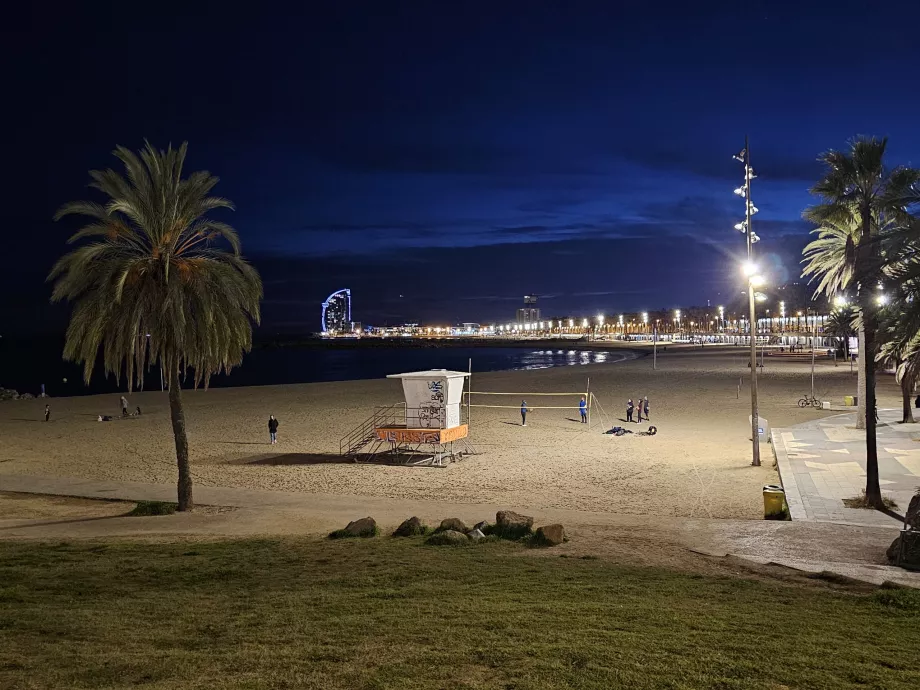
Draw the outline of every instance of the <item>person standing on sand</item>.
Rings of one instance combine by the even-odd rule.
[[[50,417],[51,413],[50,407],[51,406],[46,404],[44,412],[44,418],[46,422],[50,421]]]
[[[587,423],[587,402],[585,396],[582,396],[579,404],[579,408],[581,420],[581,423]]]
[[[128,402],[125,396],[121,396],[120,400],[122,411],[122,416],[125,417],[129,416],[128,409]]]
[[[270,435],[270,442],[273,446],[277,441],[277,431],[279,424],[278,420],[271,414],[268,423],[268,427]]]
[[[526,426],[526,415],[528,411],[526,404],[526,401],[522,400],[521,407],[522,426]]]
[[[642,413],[643,415],[643,410],[642,397],[637,397],[636,411],[638,416],[636,422],[642,422],[643,420]]]
[[[643,408],[646,421],[650,421],[649,414],[649,403],[647,395],[640,404],[641,404]]]
[[[633,422],[633,417],[634,405],[632,399],[628,399],[627,404],[626,410],[627,422]]]

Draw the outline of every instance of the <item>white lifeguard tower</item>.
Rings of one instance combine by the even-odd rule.
[[[402,380],[404,402],[386,407],[377,408],[372,416],[340,441],[340,453],[359,462],[381,461],[385,452],[392,462],[443,467],[473,450],[466,440],[469,435],[469,418],[464,419],[462,400],[468,373],[435,368],[431,370],[394,374],[387,377]]]

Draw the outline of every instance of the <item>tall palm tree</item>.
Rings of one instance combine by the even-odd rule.
[[[875,288],[883,274],[884,260],[881,249],[881,241],[886,233],[905,226],[909,221],[909,206],[917,201],[915,185],[920,178],[920,171],[902,167],[891,170],[885,169],[884,160],[887,139],[859,137],[850,142],[849,151],[830,151],[819,157],[826,167],[825,175],[810,191],[822,201],[805,213],[807,218],[851,230],[846,235],[835,238],[836,261],[828,261],[812,272],[822,276],[819,287],[833,285],[840,289],[853,282],[858,290],[858,303],[864,336],[861,348],[861,366],[865,379],[865,412],[867,478],[866,495],[869,503],[878,508],[883,507],[879,483],[876,432],[875,362],[877,353],[877,293]],[[843,252],[839,252],[841,238]]]
[[[158,151],[148,143],[138,154],[119,146],[113,153],[125,167],[124,175],[113,170],[90,171],[91,186],[109,197],[105,203],[83,201],[66,204],[56,213],[55,220],[74,213],[91,219],[68,242],[81,244],[57,261],[48,278],[54,281],[52,301],[69,300],[73,306],[63,358],[83,363],[84,377],[88,384],[100,349],[106,374],[125,375],[129,390],[143,383],[145,369],[158,362],[168,378],[170,411],[178,466],[178,510],[189,510],[193,505],[192,482],[180,379],[192,370],[194,386],[207,385],[210,376],[238,365],[252,344],[252,322],[258,323],[262,284],[257,271],[241,257],[239,237],[230,225],[204,217],[210,210],[233,207],[230,201],[209,195],[219,180],[204,170],[182,177],[187,145]]]

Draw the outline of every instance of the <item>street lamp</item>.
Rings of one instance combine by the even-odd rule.
[[[752,466],[761,466],[760,453],[756,350],[755,330],[756,320],[755,293],[754,288],[763,283],[763,279],[759,276],[753,255],[753,246],[759,239],[752,229],[752,217],[758,211],[751,200],[751,189],[752,181],[756,176],[750,163],[750,151],[747,137],[745,137],[745,145],[741,152],[732,157],[744,166],[744,184],[734,191],[745,200],[745,220],[733,226],[746,236],[747,260],[743,268],[748,280],[748,297],[750,321],[750,358],[751,380],[751,420],[752,442]]]

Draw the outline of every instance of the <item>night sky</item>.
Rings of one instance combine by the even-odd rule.
[[[339,2],[304,3],[211,3],[34,3],[5,16],[2,41],[5,125],[0,333],[60,331],[68,312],[47,305],[50,288],[43,280],[77,221],[52,223],[53,211],[65,201],[90,197],[87,170],[114,165],[113,146],[190,142],[188,170],[207,169],[222,178],[216,191],[238,205],[226,219],[241,232],[244,252],[262,272],[266,290],[263,333],[317,330],[321,300],[338,287],[352,288],[354,318],[365,323],[509,321],[525,293],[536,292],[545,315],[609,313],[722,302],[737,290],[743,237],[731,228],[741,218],[742,204],[731,192],[741,181],[740,165],[731,159],[751,136],[760,252],[775,284],[796,278],[809,227],[799,219],[820,170],[815,156],[859,133],[890,137],[890,162],[920,164],[918,76],[920,2],[818,2],[644,3],[596,2]]]

